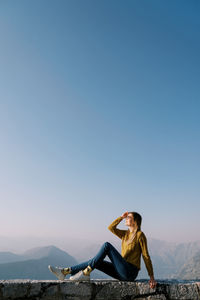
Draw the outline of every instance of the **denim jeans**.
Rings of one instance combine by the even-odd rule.
[[[139,269],[131,263],[127,262],[115,248],[113,245],[108,242],[105,242],[101,247],[98,253],[91,259],[80,264],[71,267],[71,275],[73,275],[78,272],[78,271],[83,270],[89,265],[90,265],[92,269],[97,269],[103,272],[112,277],[121,281],[134,281],[138,275]],[[111,261],[112,262],[105,261],[104,259],[107,254]]]

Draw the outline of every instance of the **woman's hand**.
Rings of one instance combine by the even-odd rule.
[[[123,219],[127,217],[128,213],[128,211],[124,213],[120,216],[123,218]]]
[[[156,287],[157,283],[154,278],[155,277],[151,276],[149,282],[150,288],[154,289]]]

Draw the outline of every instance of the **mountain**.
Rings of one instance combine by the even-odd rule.
[[[0,252],[0,264],[3,263],[14,262],[24,260],[24,257],[22,255],[18,255],[11,252]]]
[[[24,278],[31,279],[55,279],[55,277],[48,269],[49,264],[58,266],[65,267],[77,264],[77,262],[72,256],[65,252],[59,249],[54,246],[49,246],[45,247],[35,248],[25,252],[23,257],[24,261],[20,261],[5,263],[0,263],[0,279],[26,279]]]
[[[88,260],[92,258],[97,254],[101,247],[101,244],[95,243],[90,243],[89,245],[85,246],[81,246],[81,250],[80,248],[78,252],[76,252],[76,258],[80,263],[84,261]]]
[[[11,279],[32,279],[41,280],[56,279],[56,277],[49,271],[48,266],[50,264],[56,266],[65,267],[72,266],[78,264],[77,260],[67,253],[54,246],[47,246],[45,247],[41,247],[33,248],[24,252],[22,255],[17,255],[10,252],[0,252],[0,257],[1,261],[0,266],[0,280]],[[95,269],[92,273],[91,276],[92,279],[100,279],[111,278],[100,271]],[[12,261],[16,259],[15,263]]]
[[[59,257],[64,259],[65,261],[67,255],[68,258],[72,258],[70,259],[73,260],[75,259],[67,253],[68,252],[63,251],[58,248],[54,246],[48,246],[44,247],[36,247],[26,251],[23,253],[23,257],[27,259],[39,259],[45,257]]]
[[[173,243],[152,239],[148,239],[148,246],[154,269],[155,277],[161,279],[176,279],[183,265],[193,257],[197,253],[200,251],[200,241],[191,242],[187,243]],[[142,261],[142,268],[139,274],[139,278],[148,278],[148,273],[147,275],[146,269]]]
[[[200,251],[195,255],[187,262],[186,262],[180,270],[177,276],[178,279],[189,280],[200,280]]]

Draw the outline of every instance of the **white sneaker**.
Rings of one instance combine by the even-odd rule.
[[[54,267],[50,265],[48,267],[51,272],[60,280],[64,280],[66,275],[65,276],[62,272],[63,268],[58,267]]]
[[[90,281],[90,275],[84,275],[84,274],[82,270],[80,271],[74,275],[69,278],[69,280],[82,281]]]

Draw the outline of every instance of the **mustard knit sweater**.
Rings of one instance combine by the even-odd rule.
[[[148,252],[147,244],[147,240],[145,235],[142,231],[138,230],[133,240],[130,244],[127,244],[126,241],[131,235],[131,232],[128,230],[121,230],[115,227],[124,219],[121,217],[119,217],[111,223],[108,227],[108,228],[112,233],[116,235],[121,239],[122,239],[121,250],[121,254],[124,259],[128,262],[133,264],[134,265],[139,269],[140,269],[141,261],[141,254],[142,254],[144,262],[148,272],[149,276],[153,276],[153,269],[151,259]]]

